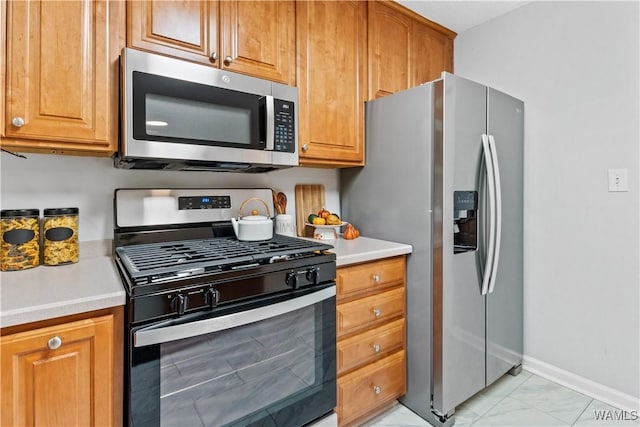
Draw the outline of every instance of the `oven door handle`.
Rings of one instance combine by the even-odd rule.
[[[207,334],[232,328],[267,319],[312,305],[330,298],[336,295],[336,289],[335,285],[316,292],[304,295],[293,299],[248,310],[199,321],[164,327],[152,327],[134,332],[133,337],[133,347],[142,347]]]

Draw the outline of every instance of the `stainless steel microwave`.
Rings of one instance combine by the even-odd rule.
[[[262,172],[298,165],[297,106],[298,88],[230,72],[182,60],[125,48],[121,56],[121,137],[119,150],[115,158],[115,166],[119,168],[140,169],[200,170]]]

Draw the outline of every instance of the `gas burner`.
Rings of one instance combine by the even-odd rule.
[[[332,246],[311,241],[277,235],[273,239],[265,241],[257,241],[253,242],[241,241],[231,237],[188,240],[133,245],[115,248],[115,252],[122,261],[130,277],[135,280],[141,278],[146,277],[155,282],[159,278],[168,279],[174,276],[178,278],[216,270],[222,271],[250,265],[258,265],[291,260],[312,252],[328,250]]]

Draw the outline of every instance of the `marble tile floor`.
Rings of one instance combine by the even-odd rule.
[[[459,406],[456,411],[454,426],[491,427],[495,426],[510,427],[544,427],[548,426],[561,427],[625,427],[640,426],[640,421],[637,413],[622,412],[604,403],[525,371],[515,377],[506,375],[488,388],[480,392]],[[398,404],[386,412],[364,424],[363,427],[427,427],[431,425],[402,405]]]

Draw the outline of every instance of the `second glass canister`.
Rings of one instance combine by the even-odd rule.
[[[57,208],[53,209],[44,209],[43,224],[43,263],[46,265],[58,265],[78,262],[79,258],[78,235],[78,208]]]

